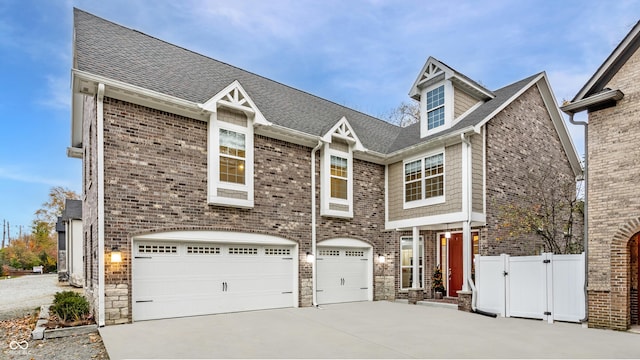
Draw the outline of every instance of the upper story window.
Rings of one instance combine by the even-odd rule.
[[[331,155],[331,162],[330,166],[331,170],[331,197],[334,198],[347,200],[348,196],[348,159],[342,157]]]
[[[245,184],[245,167],[246,153],[245,134],[225,129],[220,129],[219,134],[219,146],[220,156],[219,175],[220,181],[241,184]]]
[[[444,200],[444,152],[405,162],[404,165],[404,198],[405,208],[408,208],[433,204],[445,201]]]
[[[444,125],[445,121],[445,96],[444,85],[440,86],[427,92],[427,103],[426,105],[428,130]]]
[[[453,122],[454,118],[454,88],[450,80],[444,80],[421,90],[420,105],[420,121],[421,137],[425,137],[449,128]]]

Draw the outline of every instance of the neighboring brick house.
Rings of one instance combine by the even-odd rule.
[[[639,269],[638,252],[640,245],[640,181],[636,178],[640,171],[640,50],[640,21],[633,28],[571,101],[561,108],[572,117],[575,113],[588,110],[587,137],[586,141],[588,168],[587,172],[588,282],[588,323],[590,327],[626,330],[631,325],[640,324],[638,317],[638,273]]]
[[[562,181],[573,182],[582,170],[544,73],[537,74],[492,92],[432,57],[427,60],[409,94],[421,103],[421,122],[402,128],[80,11],[75,9],[72,120],[72,141],[68,156],[83,158],[83,203],[87,292],[100,325],[170,317],[283,307],[308,306],[339,302],[429,297],[430,271],[437,265],[450,272],[448,296],[468,295],[472,252],[530,254],[541,250],[537,236],[510,242],[497,227],[497,207],[530,192],[522,180],[529,172],[554,170]]]

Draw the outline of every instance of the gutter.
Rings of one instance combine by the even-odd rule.
[[[575,125],[582,125],[584,128],[585,158],[584,163],[583,177],[584,183],[584,204],[583,213],[584,217],[583,222],[583,243],[585,268],[584,273],[585,280],[584,281],[585,312],[585,317],[579,321],[585,324],[588,320],[588,242],[588,123],[581,121],[575,121],[574,118],[575,113],[563,109],[563,111],[568,112],[570,122]]]
[[[316,216],[316,159],[315,154],[322,147],[323,142],[319,140],[317,145],[312,149],[311,154],[311,217],[312,215],[311,226],[312,248],[311,250],[313,255],[312,268],[312,304],[314,307],[318,307],[317,300],[317,272],[316,268],[317,262],[317,253]]]
[[[608,90],[593,95],[589,97],[573,102],[561,107],[561,110],[571,116],[570,122],[576,125],[584,125],[586,130],[587,123],[581,122],[574,122],[572,118],[574,114],[589,109],[589,108],[607,101],[616,101],[620,100],[624,97],[624,93],[619,90]]]

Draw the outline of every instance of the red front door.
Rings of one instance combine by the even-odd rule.
[[[448,286],[447,287],[448,296],[457,297],[457,291],[462,290],[463,274],[463,267],[462,260],[463,248],[462,233],[456,233],[451,235],[451,237],[448,242],[449,272]]]

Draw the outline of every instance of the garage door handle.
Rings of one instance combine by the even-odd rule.
[[[144,303],[153,302],[153,300],[136,300],[136,303]]]
[[[359,289],[368,289],[368,287],[362,287]]]
[[[289,257],[285,258],[281,258],[284,260],[293,260],[293,258],[292,257]]]
[[[282,292],[282,294],[291,294],[294,292],[290,291],[286,291],[288,292]]]
[[[152,259],[152,257],[142,256],[136,256],[133,258],[138,259]]]

